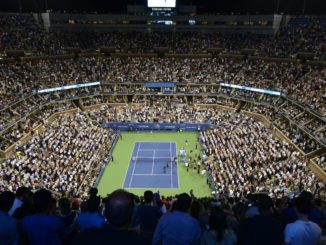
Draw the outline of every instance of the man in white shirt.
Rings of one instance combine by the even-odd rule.
[[[188,173],[189,170],[189,163],[187,162],[185,162],[185,165]]]
[[[285,229],[285,245],[316,245],[320,243],[321,237],[321,228],[317,224],[313,222],[308,220],[308,215],[312,207],[312,201],[308,198],[303,196],[299,196],[295,201],[295,210],[299,218],[293,223],[288,224]]]

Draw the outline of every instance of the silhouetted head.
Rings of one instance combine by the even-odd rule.
[[[91,188],[89,192],[90,198],[96,197],[98,193],[98,189],[96,188]]]
[[[29,188],[22,186],[23,187],[19,187],[16,191],[16,198],[20,199],[20,200],[24,199],[24,197],[29,195],[31,194],[31,190]]]
[[[154,195],[152,191],[148,190],[144,192],[144,195],[145,203],[151,203],[153,201]]]
[[[260,214],[267,213],[269,213],[270,212],[272,207],[273,207],[273,200],[266,194],[259,194],[257,197],[257,204]]]
[[[189,209],[190,208],[192,199],[191,198],[187,193],[184,193],[180,194],[177,198],[177,210],[181,212],[187,212]]]
[[[65,198],[61,198],[58,203],[59,205],[60,211],[62,215],[68,215],[71,211],[71,204],[68,198],[64,197]]]
[[[34,205],[37,213],[42,213],[48,211],[53,201],[52,194],[50,191],[43,189],[36,191],[33,197]]]
[[[87,200],[86,205],[87,212],[98,212],[100,208],[101,201],[100,198],[95,196],[96,197],[90,198],[91,199]]]
[[[304,215],[308,215],[313,206],[312,201],[309,197],[302,195],[301,195],[295,199],[295,208],[297,212]]]
[[[128,226],[130,223],[132,218],[134,205],[134,195],[124,190],[116,190],[108,196],[105,207],[106,215],[109,224],[113,226],[113,227],[122,228]]]

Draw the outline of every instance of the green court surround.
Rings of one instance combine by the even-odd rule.
[[[190,132],[122,132],[122,139],[119,139],[113,152],[114,162],[110,162],[106,168],[98,184],[99,194],[103,197],[117,189],[121,189],[123,185],[128,167],[134,145],[137,142],[176,142],[177,146],[177,153],[181,147],[185,148],[188,155],[189,156],[191,148],[193,151],[192,155],[194,159],[196,153],[202,156],[202,152],[200,152],[200,144],[198,141],[198,133]],[[178,164],[179,185],[179,189],[151,189],[154,192],[160,191],[161,195],[174,195],[179,193],[188,192],[192,189],[197,197],[205,197],[211,195],[211,191],[207,184],[204,176],[200,175],[191,167],[188,172],[183,164]],[[128,191],[138,195],[142,195],[146,189],[128,189]],[[184,142],[188,140],[188,145]],[[198,148],[196,151],[196,145],[197,144]]]

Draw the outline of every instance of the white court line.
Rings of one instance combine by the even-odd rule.
[[[130,188],[132,181],[135,169],[136,163],[136,161],[134,161],[133,171],[131,177],[130,176],[129,188]],[[139,143],[137,152],[136,157],[137,159],[139,151],[141,143]]]
[[[154,148],[153,159],[152,166],[152,170],[151,174],[153,174],[154,170],[155,154],[155,150]]]
[[[130,159],[128,164],[128,168],[127,168],[124,180],[122,184],[122,189],[127,188],[128,188],[126,183],[126,187],[125,185],[126,181],[130,166],[132,159],[133,156],[135,151],[136,151],[136,147],[137,141],[134,145],[133,149],[131,153]]]
[[[168,142],[170,141],[164,142],[150,141],[137,141],[137,143],[150,143],[154,144],[153,143],[159,144],[163,144],[176,143],[174,142]]]
[[[172,153],[172,148],[174,148],[176,155],[177,146],[176,142],[136,142],[139,144],[137,150],[136,159],[133,161],[134,163],[132,174],[130,180],[129,187],[125,187],[125,189],[150,189],[153,187],[140,188],[130,187],[132,182],[133,176],[167,176],[171,175],[171,187],[167,188],[163,187],[164,188],[158,187],[158,189],[179,189],[179,183],[178,166],[176,166],[176,170],[178,185],[178,187],[173,187],[173,160],[171,160],[171,173],[169,174],[153,174],[155,173],[149,174],[134,174],[137,160],[146,158],[144,159],[153,159],[155,162],[155,159],[171,159],[175,157]],[[140,143],[154,143],[169,144],[169,149],[165,150],[164,149],[160,150],[154,150],[155,152],[158,151],[170,151],[169,157],[139,157],[139,159],[138,158],[140,150],[141,151],[153,151],[153,149],[145,149],[141,150],[140,147],[141,147]],[[133,157],[133,153],[131,158],[132,159]]]
[[[132,189],[143,190],[154,190],[156,191],[161,189],[164,190],[162,189],[167,190],[171,190],[171,187],[145,187],[129,188],[128,187],[124,189],[129,189],[134,190]],[[177,190],[181,188],[178,187],[177,188],[173,188],[173,190]]]
[[[170,174],[156,174],[152,173],[154,174],[133,174],[136,176],[157,176],[155,175],[162,176],[170,176]]]
[[[167,150],[163,149],[140,149],[140,152],[144,151],[148,151],[152,152],[154,150],[158,152],[162,152],[161,151],[163,152],[170,151],[166,149]]]
[[[143,159],[154,159],[152,158],[157,159],[170,159],[174,157],[138,157],[140,158],[135,158],[135,161]]]
[[[178,188],[180,188],[179,176],[178,171],[179,164],[178,163],[176,167],[177,169],[177,174]],[[177,149],[177,144],[178,143],[174,142],[174,146],[176,155],[177,155],[177,151],[178,147]]]

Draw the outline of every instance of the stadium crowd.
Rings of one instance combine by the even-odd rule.
[[[81,112],[66,116],[59,116],[56,120],[46,127],[44,131],[40,132],[34,136],[32,140],[23,146],[17,145],[15,152],[12,156],[1,163],[0,168],[2,174],[0,177],[0,190],[14,190],[18,187],[23,185],[31,189],[35,189],[41,186],[57,192],[65,192],[73,195],[87,193],[89,187],[95,182],[107,153],[116,135],[110,130],[100,128],[98,124],[94,124],[88,115]]]
[[[39,134],[34,135],[33,139],[25,146],[16,145],[15,154],[10,158],[2,162],[1,168],[4,173],[2,188],[9,188],[13,190],[22,183],[28,187],[37,188],[37,179],[41,179],[46,187],[59,192],[85,193],[85,191],[77,191],[76,187],[82,188],[81,184],[85,178],[85,173],[91,171],[90,177],[85,184],[91,185],[100,169],[99,165],[90,165],[93,159],[94,153],[98,152],[103,144],[109,147],[116,133],[100,128],[101,124],[114,121],[127,122],[190,123],[210,123],[216,126],[214,130],[201,133],[205,153],[209,156],[214,156],[214,161],[210,162],[207,166],[217,185],[218,193],[223,194],[227,191],[229,196],[238,196],[245,192],[254,192],[268,187],[273,187],[271,195],[276,195],[275,192],[281,193],[296,192],[299,184],[309,190],[317,190],[322,187],[322,183],[318,182],[316,176],[306,169],[307,162],[299,159],[298,154],[290,145],[274,138],[273,133],[260,122],[239,113],[227,112],[214,108],[191,107],[161,98],[136,106],[125,105],[121,106],[102,105],[97,109],[85,112],[76,112],[68,116],[59,116],[53,124],[45,125],[45,130]],[[309,141],[301,140],[302,144],[309,145]],[[63,173],[63,167],[72,169]],[[37,164],[37,169],[30,164]],[[16,176],[19,171],[22,177]],[[44,164],[50,160],[52,164]],[[92,127],[86,127],[89,123]],[[266,165],[266,169],[261,167]]]
[[[326,113],[326,68],[303,63],[267,62],[258,60],[225,58],[151,58],[77,57],[73,59],[36,59],[32,61],[14,61],[0,64],[0,151],[15,145],[14,154],[0,162],[0,244],[159,244],[220,244],[287,244],[321,244],[321,231],[325,231],[326,220],[325,201],[320,194],[326,187],[307,167],[308,163],[291,145],[276,138],[272,130],[259,121],[241,113],[241,108],[264,115],[306,154],[321,149],[321,144],[297,127],[289,124],[286,116],[305,126],[307,131],[325,139],[324,120],[313,119],[307,111],[281,97],[263,95],[255,92],[232,89],[221,85],[204,88],[206,84],[222,82],[280,91],[324,117]],[[112,121],[126,122],[211,123],[217,128],[199,133],[205,157],[199,158],[207,175],[212,177],[213,182],[207,181],[214,191],[214,198],[196,198],[191,192],[168,198],[147,190],[142,198],[119,189],[106,197],[98,197],[96,189],[91,188],[105,163],[117,135],[114,130],[101,128],[100,124]],[[244,48],[255,49],[255,54],[273,57],[292,57],[300,51],[313,52],[319,57],[325,55],[326,20],[322,17],[310,17],[294,18],[274,37],[250,35],[228,35],[205,33],[85,33],[81,34],[44,32],[30,15],[0,17],[0,54],[10,49],[22,49],[38,55],[64,54],[66,47],[96,48],[110,46],[124,52],[147,52],[158,46],[166,46],[176,53],[200,53],[211,47],[220,46],[223,53],[239,53]],[[250,104],[214,96],[199,97],[188,103],[186,96],[178,95],[173,97],[137,95],[132,98],[132,105],[128,104],[127,95],[117,96],[126,93],[144,92],[156,94],[157,90],[136,83],[149,81],[186,83],[176,92],[198,95],[206,92],[239,97],[268,104]],[[35,94],[40,89],[95,81],[111,82],[102,86]],[[220,104],[235,108],[234,112],[201,107],[197,104]],[[325,154],[312,160],[325,170]],[[47,119],[56,112],[63,112],[70,109],[76,109],[71,113],[56,115],[52,123]],[[28,133],[32,139],[24,145],[19,141]],[[84,107],[103,103],[98,109],[87,111]],[[122,105],[110,106],[107,102],[126,103]],[[101,96],[98,92],[109,93],[110,97]],[[198,83],[195,88],[186,85],[194,82]]]
[[[308,174],[306,167],[307,163],[298,157],[299,153],[294,151],[287,143],[276,139],[270,131],[260,122],[248,117],[241,115],[231,116],[227,114],[218,113],[215,117],[217,118],[216,128],[205,132],[201,132],[201,138],[206,156],[213,156],[213,160],[206,163],[207,171],[212,174],[214,181],[216,190],[219,195],[235,196],[239,197],[244,193],[264,191],[268,192],[271,196],[276,197],[292,192],[297,192],[303,187],[311,191],[322,187],[322,183],[312,174]]]
[[[58,33],[54,32],[47,32],[35,21],[31,15],[10,15],[0,17],[0,38],[1,44],[0,49],[0,53],[12,49],[21,49],[38,54],[61,54],[65,52],[65,48],[72,47],[79,47],[83,49],[97,49],[100,47],[113,47],[122,52],[151,52],[156,47],[168,47],[172,52],[181,53],[201,53],[206,52],[208,48],[215,47],[219,47],[221,52],[234,53],[240,53],[242,49],[254,49],[257,55],[275,57],[286,57],[293,56],[299,52],[313,52],[317,56],[322,56],[325,51],[325,32],[326,20],[324,16],[308,17],[300,17],[292,18],[287,25],[282,26],[278,34],[274,36],[259,35],[253,34],[232,34],[212,33],[190,32],[152,32],[148,33],[136,32],[123,33],[117,32],[100,33],[96,32],[71,33],[65,32]],[[53,24],[58,23],[54,19]]]
[[[75,108],[73,104],[69,102],[62,102],[58,104],[49,104],[43,107],[42,106],[42,110],[38,110],[34,113],[24,118],[20,118],[17,114],[13,114],[10,110],[1,111],[0,115],[5,115],[0,122],[4,123],[3,124],[1,130],[4,129],[1,134],[0,135],[0,150],[6,150],[10,146],[14,144],[27,134],[30,133],[32,134],[35,129],[39,126],[47,123],[48,118],[52,115],[57,112],[61,112],[69,110]],[[4,130],[7,128],[9,128],[8,130]],[[13,124],[16,122],[18,124]]]
[[[3,106],[27,94],[37,91],[38,89],[97,81],[124,82],[144,82],[148,81],[159,82],[163,81],[170,82],[191,82],[208,83],[223,82],[279,91],[291,96],[291,97],[323,115],[326,113],[325,102],[325,69],[321,67],[287,63],[272,63],[216,58],[188,59],[128,58],[124,59],[116,58],[80,58],[77,63],[74,59],[40,61],[9,64],[0,64],[0,80],[1,86],[0,93],[1,97],[0,106]],[[259,95],[256,93],[245,95],[254,98]],[[127,91],[116,88],[115,92],[125,92]],[[224,88],[215,92],[227,93]],[[192,91],[192,93],[198,93],[202,91]],[[237,91],[237,95],[241,95],[241,91]]]
[[[103,123],[112,121],[133,122],[174,122],[178,123],[187,122],[201,123],[206,122],[210,122],[210,111],[202,110],[197,104],[194,107],[188,106],[182,97],[171,99],[168,97],[151,97],[150,99],[141,97],[134,98],[133,105],[126,104],[124,100],[115,100],[115,102],[124,103],[116,106],[103,105],[97,110],[88,113],[96,120],[100,119],[99,123]],[[55,112],[65,111],[64,110],[76,108],[72,103],[67,102],[50,106],[46,106],[43,110],[36,113],[20,121],[16,125],[11,127],[0,136],[2,140],[0,147],[3,151],[18,141],[28,133],[33,134],[36,125],[42,125],[46,123],[46,119]],[[271,120],[275,126],[276,126],[304,152],[309,153],[319,149],[322,147],[318,142],[312,139],[297,128],[291,127],[281,116],[281,118],[271,109],[267,109],[262,106],[256,106],[243,109],[262,114]],[[84,106],[99,103],[108,102],[108,100],[103,100],[103,97],[95,97],[88,99],[83,99]],[[236,103],[232,100],[220,100],[218,101],[214,100],[220,104],[235,107]],[[197,100],[196,103],[211,103],[211,99],[205,100]],[[312,129],[312,131],[323,127],[323,124],[318,124],[318,127]],[[320,135],[324,138],[320,130]]]
[[[192,107],[187,106],[179,101],[175,102],[167,102],[167,100],[163,98],[157,98],[150,101],[146,101],[144,107],[144,104],[132,107],[128,105],[111,108],[108,106],[102,106],[98,111],[94,111],[96,118],[101,118],[101,123],[110,121],[137,122],[164,122],[171,123],[169,122],[181,123],[185,122],[202,123],[206,122],[216,124],[212,119],[212,114],[218,113],[218,109],[212,109],[210,110],[202,109],[198,106]],[[275,124],[304,152],[308,153],[321,148],[321,145],[304,134],[299,129],[291,128],[288,124],[275,122]],[[234,103],[227,101],[221,104],[234,106]],[[265,114],[265,112],[259,111],[260,113]],[[270,114],[272,112],[267,110]]]
[[[5,244],[130,244],[142,245],[151,244],[155,245],[162,244],[170,245],[177,244],[211,245],[222,244],[234,245],[239,244],[265,244],[269,245],[290,244],[297,244],[314,245],[323,244],[326,219],[324,202],[318,197],[314,198],[311,192],[303,191],[298,195],[273,199],[263,192],[236,198],[196,198],[192,192],[166,197],[151,191],[145,191],[143,197],[138,197],[124,190],[117,190],[103,198],[97,195],[97,188],[90,189],[89,194],[85,199],[58,197],[45,189],[37,190],[34,194],[28,187],[19,187],[16,192],[8,191],[0,193],[0,243]]]

